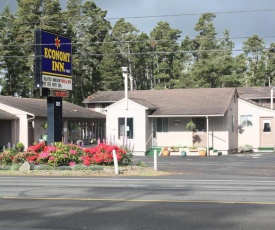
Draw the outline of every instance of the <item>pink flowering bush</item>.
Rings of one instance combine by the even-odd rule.
[[[116,152],[117,158],[120,164],[127,164],[131,163],[131,159],[132,155],[130,151],[122,147],[120,148],[114,145],[108,145],[104,143],[100,144],[95,147],[87,148],[81,148],[80,146],[72,144],[66,144],[59,142],[57,142],[52,145],[46,146],[44,142],[42,142],[32,146],[29,146],[25,152],[21,152],[16,154],[10,152],[6,152],[0,153],[0,165],[10,165],[13,163],[22,163],[26,161],[38,165],[61,166],[69,166],[73,167],[79,164],[83,164],[87,166],[92,165],[109,165],[113,163],[113,150],[117,151]]]
[[[56,142],[55,144],[54,142],[54,146],[47,146],[44,150],[39,156],[39,158],[42,162],[41,163],[45,161],[48,165],[57,166],[65,165],[66,166],[80,163],[81,162],[80,158],[84,153],[82,148],[76,145],[72,144],[65,144],[60,142]]]

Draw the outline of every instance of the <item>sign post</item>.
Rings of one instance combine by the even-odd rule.
[[[54,142],[61,142],[62,140],[63,121],[62,116],[62,97],[68,97],[69,90],[72,90],[72,48],[71,39],[36,28],[35,33],[35,83],[37,88],[39,88],[41,96],[47,96],[47,114],[48,126],[47,130],[48,134],[48,143],[50,144]]]

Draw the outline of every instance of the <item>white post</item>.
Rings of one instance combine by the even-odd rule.
[[[272,88],[271,91],[271,108],[273,111],[273,89],[275,88]]]
[[[118,162],[116,152],[116,150],[114,150],[112,151],[113,155],[114,165],[115,170],[115,174],[118,175],[119,173],[118,166]]]
[[[207,132],[207,137],[206,135],[207,139],[207,155],[210,156],[209,147],[209,119],[207,115],[206,119],[207,123],[207,128],[206,126]]]
[[[158,171],[157,170],[157,150],[154,150],[154,170]]]
[[[133,79],[132,75],[129,75],[130,81],[130,91],[133,91]]]
[[[122,70],[124,79],[125,95],[126,106],[126,110],[128,110],[128,78],[127,67],[122,67]]]

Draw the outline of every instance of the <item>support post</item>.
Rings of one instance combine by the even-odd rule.
[[[116,152],[116,150],[114,150],[112,151],[113,155],[114,165],[115,170],[115,174],[118,175],[119,173],[118,166],[118,162]]]
[[[208,116],[206,116],[207,128],[207,155],[210,156],[209,147],[209,120]]]
[[[272,86],[271,93],[271,108],[273,111],[273,98],[274,92],[274,88]]]
[[[158,171],[157,170],[157,150],[154,150],[154,170]]]
[[[125,96],[126,110],[128,110],[128,78],[127,67],[122,67],[122,69],[124,80]]]
[[[63,128],[62,115],[62,98],[56,97],[47,97],[47,107],[48,125],[47,129],[48,137],[47,144],[49,145],[55,142],[62,142],[62,134]]]

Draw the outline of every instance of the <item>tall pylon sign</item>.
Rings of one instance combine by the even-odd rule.
[[[62,98],[69,96],[69,90],[72,90],[72,48],[71,39],[60,35],[51,33],[40,29],[35,29],[35,83],[37,88],[39,88],[41,96],[47,96],[47,114],[48,126],[47,130],[48,134],[48,144],[55,142],[62,142],[62,136],[63,127],[62,116]]]

